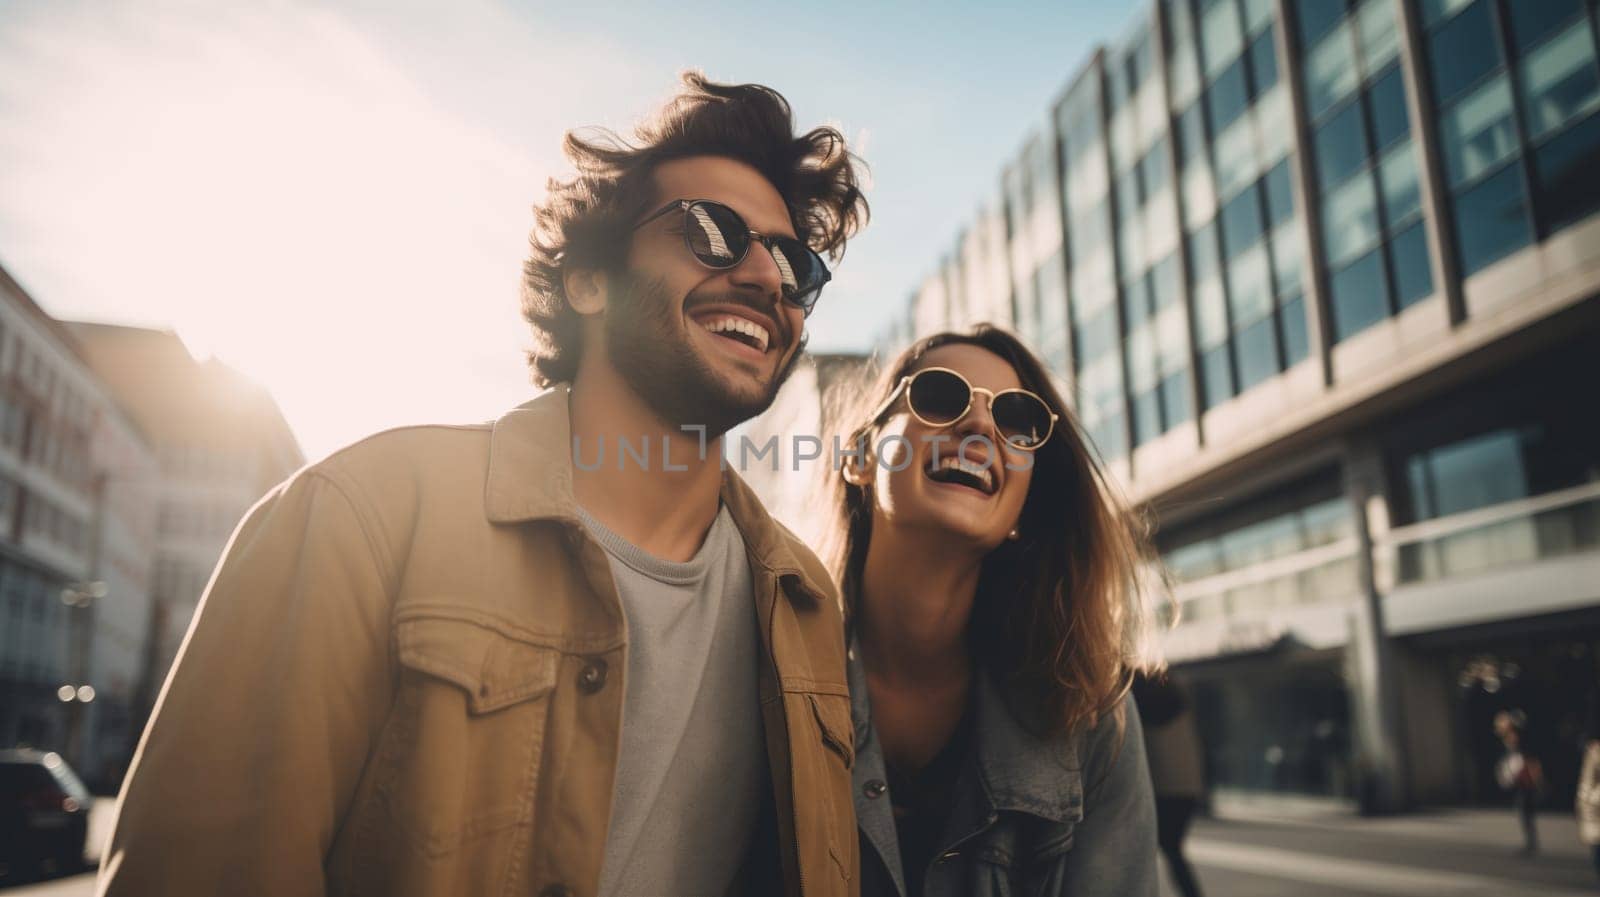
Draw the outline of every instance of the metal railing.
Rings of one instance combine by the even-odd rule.
[[[1358,541],[1348,537],[1331,543],[1222,573],[1176,584],[1171,596],[1181,609],[1180,623],[1249,615],[1270,609],[1348,599],[1358,593],[1357,567]]]
[[[1395,528],[1373,538],[1373,572],[1378,592],[1385,594],[1404,585],[1469,575],[1600,549],[1600,481]],[[1179,624],[1258,616],[1269,610],[1355,599],[1361,594],[1359,567],[1360,542],[1353,536],[1321,546],[1173,585],[1170,595],[1180,614]]]
[[[1479,573],[1600,548],[1600,481],[1396,528],[1374,540],[1374,571],[1380,593],[1408,584]]]

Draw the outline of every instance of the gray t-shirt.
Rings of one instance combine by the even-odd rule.
[[[757,627],[752,584],[744,543],[727,509],[721,508],[695,558],[683,563],[664,561],[625,541],[580,509],[581,520],[607,554],[628,626],[629,640],[620,750],[599,891],[600,897],[719,897],[727,891],[749,846],[768,773],[759,705]]]

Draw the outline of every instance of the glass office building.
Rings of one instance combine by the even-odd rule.
[[[1319,798],[1377,808],[1491,798],[1492,713],[1512,706],[1526,710],[1551,764],[1557,802],[1575,771],[1582,707],[1600,672],[1600,401],[1600,90],[1596,2],[1585,0],[1154,0],[1120,37],[1082,63],[998,177],[993,198],[919,286],[891,342],[980,320],[1005,321],[1026,337],[1061,379],[1084,428],[1129,497],[1158,517],[1157,545],[1174,582],[1168,659],[1194,690],[1219,798]]]

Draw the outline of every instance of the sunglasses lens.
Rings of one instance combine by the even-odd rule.
[[[908,396],[912,409],[921,417],[934,425],[943,425],[956,421],[966,412],[972,395],[968,384],[960,377],[950,372],[930,369],[916,374],[908,386]]]
[[[702,263],[712,268],[731,268],[743,259],[749,245],[749,231],[742,219],[731,209],[718,203],[696,202],[688,206],[685,213],[685,231],[689,248]]]
[[[1042,399],[1024,392],[1005,392],[995,397],[992,408],[992,415],[999,435],[1015,448],[1024,449],[1037,448],[1051,433],[1051,412]]]
[[[820,295],[821,289],[829,277],[827,269],[821,258],[807,246],[797,240],[776,237],[772,242],[772,254],[779,271],[783,292],[785,299],[809,313]]]

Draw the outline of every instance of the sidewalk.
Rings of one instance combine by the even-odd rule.
[[[1209,897],[1540,897],[1592,897],[1600,892],[1587,848],[1577,842],[1576,825],[1570,814],[1546,813],[1538,819],[1543,853],[1535,858],[1519,857],[1520,831],[1510,809],[1504,811],[1452,810],[1379,818],[1347,816],[1254,813],[1248,818],[1200,819],[1187,842],[1189,856]],[[89,874],[1,891],[6,897],[88,897],[93,891],[94,875]],[[114,799],[101,799],[92,809],[89,857],[97,862],[114,813]],[[1173,895],[1163,869],[1163,895]]]
[[[8,897],[91,897],[94,891],[95,873],[90,872],[45,882],[25,885],[9,888],[0,888],[0,893]]]
[[[1529,859],[1518,855],[1522,835],[1510,808],[1503,811],[1449,810],[1380,818],[1254,814],[1249,817],[1198,821],[1188,842],[1188,854],[1207,893],[1246,897],[1292,894],[1298,897],[1357,895],[1496,897],[1571,897],[1600,893],[1587,848],[1577,841],[1576,823],[1570,814],[1546,813],[1538,819],[1542,853]]]

